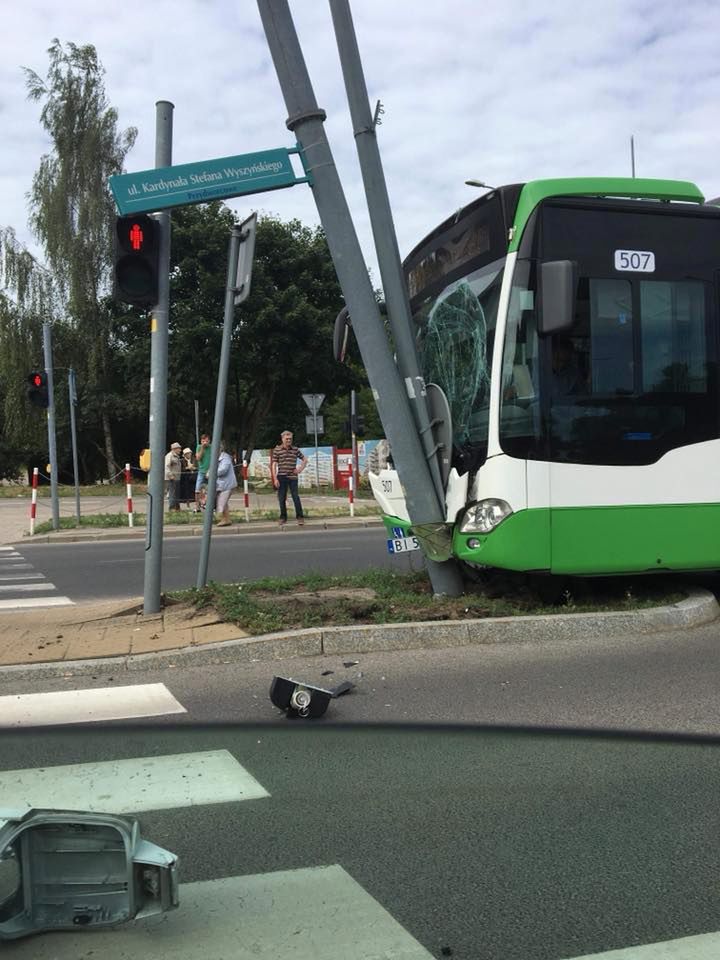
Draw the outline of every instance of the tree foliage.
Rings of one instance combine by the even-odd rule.
[[[137,131],[133,128],[117,132],[117,112],[108,103],[104,86],[104,72],[93,45],[62,44],[55,38],[48,51],[50,64],[44,81],[34,70],[24,68],[29,99],[42,104],[40,122],[52,142],[51,152],[42,157],[30,191],[30,225],[45,251],[46,258],[75,339],[74,352],[80,381],[87,389],[83,398],[86,412],[101,423],[109,475],[115,471],[110,419],[113,413],[111,398],[103,388],[109,372],[108,346],[112,314],[101,303],[108,291],[112,264],[112,238],[115,213],[107,178],[122,172],[124,161],[135,140]]]

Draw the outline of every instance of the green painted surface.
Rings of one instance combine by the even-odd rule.
[[[553,509],[552,514],[552,573],[596,574],[669,570],[720,569],[720,503],[706,504],[656,505]]]
[[[704,198],[696,185],[687,181],[680,181],[642,178],[568,178],[531,181],[524,186],[519,199],[513,230],[513,238],[509,245],[508,252],[516,251],[528,219],[538,204],[549,197],[560,196],[603,196],[669,200],[702,203]]]
[[[517,571],[548,570],[550,566],[550,510],[521,510],[507,518],[489,535],[460,533],[456,528],[453,540],[453,549],[456,556],[463,560],[484,565]],[[467,547],[470,539],[480,540],[480,546],[473,548]]]
[[[477,564],[517,571],[548,571],[558,574],[593,575],[610,575],[653,571],[720,570],[720,503],[703,504],[610,506],[522,510],[510,516],[489,535],[453,532],[453,552],[460,559]],[[394,526],[409,532],[409,522],[386,516],[383,520],[389,537]],[[479,546],[472,548],[467,544],[470,539],[479,541]]]
[[[410,535],[411,525],[409,521],[386,515],[383,515],[383,521],[386,531],[387,537],[391,539],[394,538],[393,528],[398,527],[402,529],[406,537]]]

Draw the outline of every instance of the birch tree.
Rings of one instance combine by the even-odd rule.
[[[122,172],[126,155],[135,142],[137,131],[133,127],[119,132],[117,111],[107,102],[103,69],[93,45],[62,44],[55,38],[49,49],[49,66],[45,79],[31,69],[24,68],[29,99],[41,104],[40,122],[51,140],[51,151],[42,157],[29,194],[31,228],[44,249],[46,260],[62,300],[62,312],[76,335],[80,378],[102,430],[108,478],[115,473],[112,427],[114,396],[106,387],[109,375],[112,316],[107,300],[111,287],[113,229],[115,212],[107,178]]]

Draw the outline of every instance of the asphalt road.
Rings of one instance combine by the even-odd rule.
[[[334,530],[289,528],[270,532],[212,537],[208,579],[230,582],[267,576],[285,576],[311,572],[342,573],[381,567],[403,572],[419,566],[422,561],[419,553],[393,557],[388,554],[384,529],[377,526]],[[144,539],[126,542],[21,544],[16,549],[63,594],[76,602],[142,596],[144,591]],[[180,589],[195,585],[200,548],[200,538],[168,537],[164,540],[162,590]]]
[[[306,727],[49,731],[2,738],[0,768],[6,770],[93,762],[96,758],[130,759],[226,750],[271,796],[234,803],[193,804],[142,813],[143,835],[180,855],[182,904],[195,882],[339,865],[432,957],[462,960],[554,960],[718,930],[717,855],[717,798],[720,787],[720,747],[716,745],[530,732],[432,729],[343,729]],[[217,906],[186,921],[191,933],[201,931],[205,957],[223,956],[214,944],[226,923],[238,928],[237,957],[315,956],[352,958],[419,957],[419,953],[379,952],[369,947],[374,930],[358,930],[357,952],[303,951],[299,935],[297,951],[285,954],[272,940],[283,919],[268,912],[264,941],[243,944],[243,917],[249,906],[240,900],[229,917]],[[139,954],[123,952],[123,932],[118,930],[107,942],[83,935],[55,935],[3,946],[3,954],[14,960],[77,957],[80,944],[109,958]],[[144,954],[158,957],[175,919],[169,915],[155,953],[152,926],[147,924]],[[349,901],[338,924],[347,929],[358,923]],[[127,794],[119,794],[116,812],[135,808]],[[321,941],[327,917],[320,913],[315,933]],[[307,884],[295,896],[313,896]]]

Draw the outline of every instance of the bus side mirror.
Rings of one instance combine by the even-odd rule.
[[[573,327],[578,276],[578,262],[566,260],[543,262],[540,268],[540,310],[538,324],[538,332],[543,336],[568,330]]]

